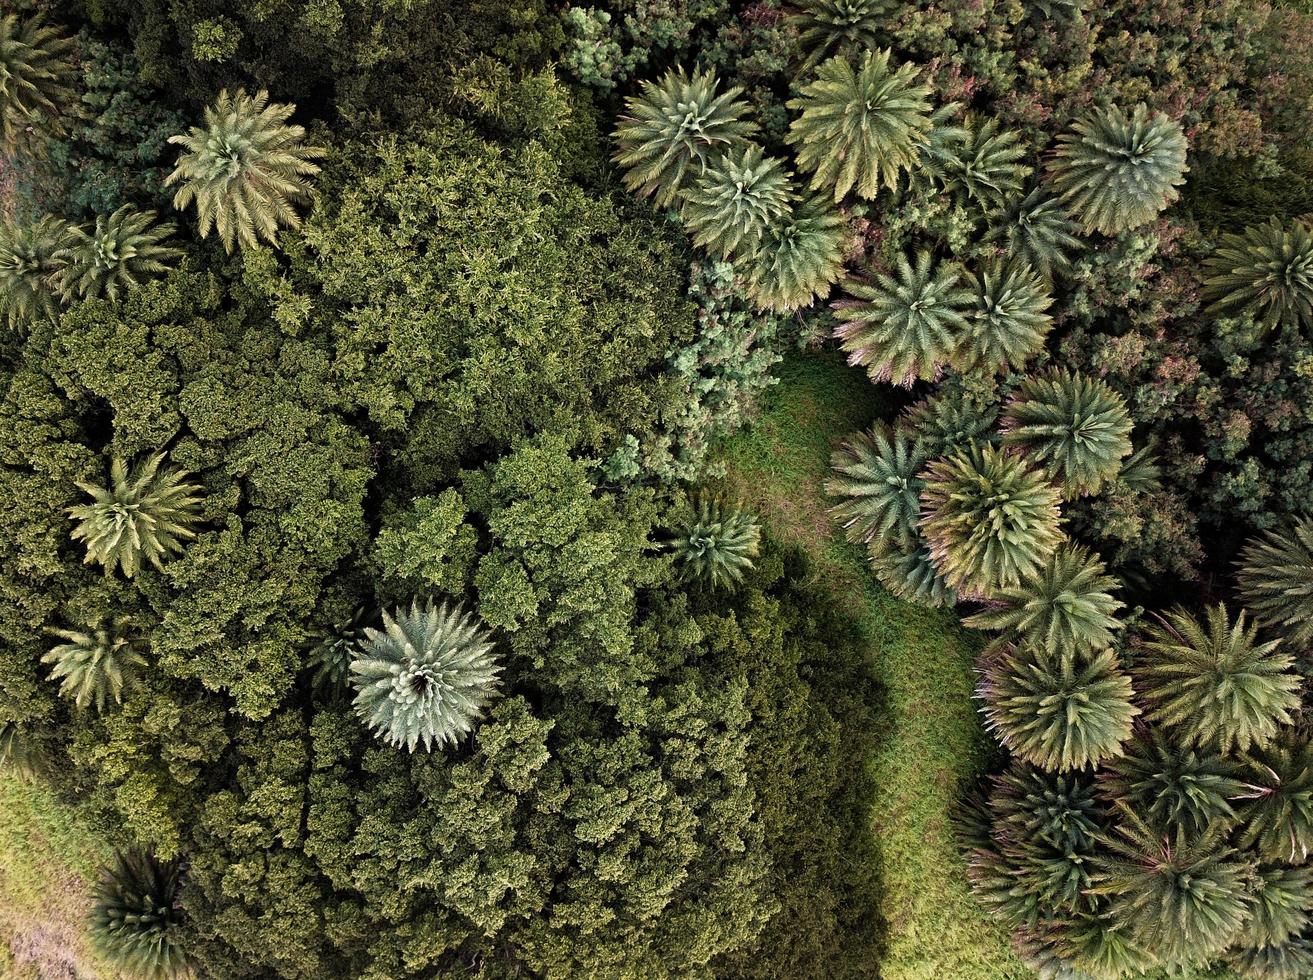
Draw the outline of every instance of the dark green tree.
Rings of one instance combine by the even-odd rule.
[[[1017,195],[1006,206],[990,214],[985,240],[1005,248],[1010,256],[1031,266],[1040,276],[1051,282],[1055,277],[1066,274],[1071,267],[1071,256],[1083,246],[1077,235],[1078,228],[1055,197],[1050,197],[1044,188],[1036,188],[1024,196]]]
[[[170,262],[183,253],[162,243],[176,230],[172,224],[155,224],[155,212],[140,212],[125,204],[109,216],[98,216],[93,230],[89,232],[79,227],[70,227],[68,244],[55,253],[54,259],[59,265],[58,281],[63,301],[104,297],[113,302],[118,300],[122,291],[137,288],[145,278],[167,271]]]
[[[756,517],[736,506],[711,496],[703,496],[692,505],[691,514],[674,528],[668,547],[689,579],[703,581],[715,587],[729,586],[741,581],[745,571],[751,569],[760,549],[761,529]]]
[[[1248,757],[1244,792],[1237,797],[1245,801],[1241,809],[1243,824],[1239,839],[1239,846],[1253,849],[1264,861],[1302,864],[1306,862],[1313,843],[1313,747],[1306,740],[1296,740],[1287,733],[1288,742],[1275,742],[1252,757]]]
[[[1193,835],[1203,833],[1213,827],[1226,827],[1234,824],[1237,815],[1231,803],[1244,789],[1237,766],[1223,757],[1192,748],[1179,748],[1169,740],[1156,733],[1131,743],[1124,756],[1110,763],[1102,775],[1103,786],[1112,798],[1124,801],[1152,827],[1159,831]]]
[[[0,222],[0,307],[11,330],[22,333],[41,320],[52,318],[57,310],[55,282],[58,271],[57,255],[71,240],[71,227],[61,218],[46,215],[34,220],[19,221],[11,216]]]

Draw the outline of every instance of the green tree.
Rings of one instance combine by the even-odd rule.
[[[182,251],[162,243],[176,230],[172,224],[155,224],[155,212],[138,212],[127,204],[108,216],[99,216],[91,233],[79,227],[69,228],[69,242],[53,256],[59,266],[58,281],[63,302],[104,297],[113,303],[119,299],[120,291],[137,288],[145,277],[167,271],[169,261],[180,256]]]
[[[1069,131],[1059,136],[1057,147],[1048,165],[1048,185],[1087,232],[1097,231],[1112,235],[1147,223],[1179,196],[1177,188],[1184,180],[1186,168],[1186,141],[1180,125],[1161,113],[1151,113],[1142,102],[1128,114],[1119,108],[1096,109],[1075,120]]]
[[[674,528],[668,546],[687,577],[694,580],[704,580],[714,587],[730,586],[741,581],[745,571],[753,567],[753,558],[759,554],[761,531],[756,516],[717,498],[704,495],[695,502],[688,517]]]
[[[995,379],[949,375],[927,396],[905,410],[897,422],[915,435],[928,457],[932,458],[967,449],[978,442],[992,442],[997,438],[991,431],[998,418],[1000,407]]]
[[[301,221],[293,205],[311,198],[312,190],[306,178],[320,172],[314,158],[324,156],[325,150],[304,144],[305,128],[286,123],[296,109],[292,104],[269,103],[267,90],[250,97],[242,88],[231,95],[224,89],[214,104],[205,110],[203,127],[192,127],[187,134],[171,137],[170,142],[184,147],[175,168],[164,181],[165,187],[179,183],[173,203],[180,210],[194,203],[198,213],[200,236],[207,237],[213,227],[229,253],[237,242],[245,249],[256,245],[261,239],[274,244],[280,226],[299,227]]]
[[[59,29],[43,24],[40,14],[20,22],[17,13],[10,13],[0,19],[0,150],[8,157],[40,150],[46,136],[61,136],[65,131],[63,116],[75,99],[75,92],[71,84],[74,74],[73,55],[76,46],[73,39],[61,36]]]
[[[1219,314],[1249,311],[1269,330],[1279,325],[1306,329],[1313,324],[1313,231],[1305,221],[1297,220],[1285,225],[1274,215],[1266,223],[1252,226],[1237,234],[1226,234],[1204,263],[1204,296],[1209,302],[1207,312]]]
[[[837,203],[852,189],[861,197],[874,200],[881,185],[893,190],[901,173],[917,166],[921,148],[930,129],[930,88],[916,81],[916,68],[908,64],[890,68],[890,50],[866,50],[855,63],[844,57],[833,57],[820,65],[813,80],[801,86],[798,97],[788,102],[788,108],[800,113],[790,126],[788,140],[795,148],[797,164],[801,170],[812,173],[810,188],[820,191],[831,190]]]
[[[818,195],[795,202],[789,214],[768,225],[757,248],[736,264],[745,280],[745,291],[758,306],[769,310],[787,311],[810,305],[817,296],[823,296],[841,276],[848,233],[843,217],[822,197]]]
[[[117,567],[130,579],[137,573],[144,558],[157,568],[161,568],[165,559],[183,550],[183,542],[194,538],[201,497],[200,485],[186,482],[189,473],[177,468],[161,469],[166,454],[158,453],[143,460],[129,472],[126,462],[116,456],[112,461],[109,487],[83,483],[77,485],[93,498],[93,503],[68,507],[65,511],[78,523],[71,537],[85,542],[87,549],[86,563],[100,563],[109,575]]]
[[[1239,592],[1247,607],[1259,622],[1279,633],[1297,650],[1313,646],[1313,517],[1302,516],[1285,528],[1267,531],[1247,541],[1241,553],[1238,575]]]
[[[118,852],[112,864],[104,868],[94,891],[90,925],[91,941],[103,955],[132,975],[148,980],[167,980],[188,975],[190,971],[182,940],[185,917],[178,903],[182,870],[178,861],[160,861],[150,854],[138,851]]]
[[[1306,739],[1287,743],[1275,741],[1255,756],[1248,758],[1244,792],[1237,795],[1244,803],[1241,809],[1243,824],[1238,839],[1239,846],[1252,849],[1265,861],[1304,865],[1313,846],[1313,747]]]
[[[1124,605],[1111,594],[1121,586],[1117,579],[1105,573],[1105,566],[1098,556],[1083,547],[1064,545],[1055,549],[1035,575],[1013,586],[1000,588],[982,611],[963,619],[964,624],[973,628],[998,630],[1026,645],[1061,654],[1085,653],[1110,647],[1119,624],[1115,615]]]
[[[1042,568],[1047,555],[1063,540],[1057,494],[1041,474],[1028,468],[1022,460],[986,444],[931,462],[923,477],[921,528],[936,566],[955,590],[970,597],[991,598],[1001,589],[1014,587],[1034,576]]]
[[[918,251],[914,265],[904,253],[898,256],[893,274],[875,271],[869,281],[848,280],[844,288],[851,297],[835,304],[840,322],[833,333],[849,356],[849,364],[865,367],[872,379],[909,387],[918,380],[936,380],[945,367],[956,358],[971,328],[968,317],[973,295],[971,289],[962,284],[962,271],[954,264],[936,262],[928,250]]]
[[[877,48],[886,35],[886,28],[893,6],[886,0],[798,0],[786,19],[786,25],[796,31],[803,58],[796,71],[796,77],[804,77],[818,64],[834,55],[848,57]]]
[[[1042,187],[1032,190],[1024,196],[1016,195],[1006,206],[991,213],[984,239],[987,243],[996,243],[1005,248],[1010,256],[1028,264],[1042,277],[1051,282],[1055,277],[1066,274],[1071,269],[1071,255],[1083,246],[1076,234],[1078,229],[1059,202]]]
[[[1003,442],[1046,469],[1061,484],[1065,498],[1070,499],[1095,493],[1104,482],[1115,478],[1121,469],[1121,460],[1132,452],[1130,437],[1132,421],[1124,399],[1102,381],[1064,370],[1026,378],[1005,408],[1002,422]]]
[[[64,640],[43,656],[42,661],[51,665],[51,678],[60,681],[60,695],[72,698],[79,709],[94,704],[97,711],[104,711],[107,703],[121,704],[124,692],[134,686],[138,669],[147,663],[138,649],[138,640],[132,635],[131,622],[127,617],[117,616],[90,622],[84,630],[52,630],[52,634]]]
[[[692,182],[707,173],[716,160],[749,138],[756,131],[756,124],[744,118],[749,106],[738,98],[742,91],[738,86],[718,93],[719,81],[713,71],[695,71],[691,76],[681,69],[668,71],[659,81],[644,81],[640,94],[630,98],[613,134],[618,146],[613,158],[624,170],[624,186],[642,196],[652,196],[656,207],[670,207]]]
[[[418,589],[432,589],[451,594],[461,594],[464,590],[477,557],[477,531],[468,523],[465,502],[457,491],[449,488],[437,496],[416,497],[406,509],[386,516],[375,540],[372,555],[374,564],[385,579],[394,579]]]
[[[1193,836],[1215,827],[1233,826],[1237,818],[1231,803],[1243,790],[1237,767],[1223,757],[1193,748],[1179,748],[1169,740],[1156,733],[1131,744],[1124,756],[1110,763],[1102,776],[1104,788],[1115,799],[1122,800],[1156,830]]]
[[[46,215],[34,220],[20,221],[10,216],[0,221],[0,307],[11,330],[21,333],[41,320],[52,318],[57,310],[54,282],[58,269],[57,255],[71,239],[71,227],[63,219]]]
[[[789,215],[791,202],[794,196],[789,175],[778,158],[764,156],[762,149],[754,144],[748,144],[737,150],[731,149],[712,161],[683,196],[681,216],[695,243],[721,258],[750,253],[758,247],[768,228]]]
[[[986,666],[976,695],[983,700],[987,726],[1005,747],[1022,758],[1044,768],[1058,771],[1085,768],[1119,756],[1131,734],[1132,719],[1140,712],[1132,702],[1131,680],[1120,669],[1111,649],[1085,654],[1056,654],[1028,647],[1001,650]]]
[[[1247,624],[1243,609],[1233,624],[1223,603],[1208,608],[1203,623],[1185,609],[1175,609],[1146,627],[1139,641],[1135,665],[1136,686],[1149,705],[1145,720],[1168,727],[1179,744],[1226,752],[1266,747],[1276,736],[1280,725],[1288,724],[1299,705],[1299,679],[1291,670],[1293,659],[1279,651],[1280,641],[1258,642],[1256,627]]]
[[[844,499],[830,511],[849,539],[869,546],[873,556],[883,555],[896,546],[906,549],[914,546],[918,539],[916,526],[920,511],[921,472],[928,459],[913,435],[901,427],[877,421],[869,430],[851,434],[831,456],[832,475],[825,485],[827,494]]]
[[[968,319],[968,331],[954,359],[955,366],[963,370],[982,370],[993,373],[1022,369],[1028,359],[1042,350],[1053,320],[1046,311],[1054,304],[1048,285],[1030,266],[1015,260],[998,260],[987,265],[979,276],[974,278],[975,307]]]
[[[383,613],[383,630],[368,628],[351,664],[352,683],[358,692],[354,702],[358,714],[385,742],[413,753],[422,741],[425,751],[453,746],[472,730],[497,692],[501,668],[494,654],[494,643],[477,618],[458,605],[436,605],[431,599],[422,604],[416,598],[409,609]]]
[[[971,118],[963,130],[962,138],[954,143],[938,167],[945,190],[983,208],[997,207],[1019,194],[1032,169],[1023,162],[1030,154],[1018,130],[1000,130],[998,119],[988,118],[983,121]]]

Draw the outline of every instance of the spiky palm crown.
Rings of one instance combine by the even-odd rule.
[[[1287,528],[1268,531],[1248,541],[1242,550],[1238,575],[1239,593],[1255,619],[1280,634],[1294,649],[1305,650],[1313,647],[1313,517],[1302,516]]]
[[[624,186],[642,196],[652,196],[657,207],[669,207],[692,181],[704,174],[713,161],[753,134],[757,125],[744,117],[750,107],[737,97],[743,92],[739,86],[718,93],[718,80],[713,70],[695,71],[691,76],[682,69],[669,71],[658,81],[644,81],[640,94],[627,100],[627,113],[621,117],[614,133],[618,148],[612,157],[624,170]]]
[[[1083,768],[1119,756],[1122,744],[1131,737],[1132,720],[1140,711],[1131,703],[1132,689],[1130,678],[1121,671],[1111,649],[1091,654],[1053,654],[1033,648],[1017,647],[998,652],[985,666],[976,695],[983,701],[986,725],[1007,749],[1035,765],[1058,771]]]
[[[714,587],[729,586],[741,581],[744,572],[753,566],[753,558],[759,553],[761,533],[756,517],[738,507],[711,496],[704,496],[696,501],[687,519],[675,529],[669,545],[686,578],[707,583]]]
[[[1042,474],[1029,469],[1023,461],[986,444],[930,463],[923,478],[921,530],[929,545],[932,559],[951,587],[967,597],[990,598],[1003,588],[1013,588],[1036,574],[1051,551],[1063,540],[1056,492]]]
[[[887,0],[796,0],[796,6],[784,22],[797,32],[799,48],[804,55],[796,74],[800,77],[806,74],[820,62],[834,55],[848,55],[876,48],[884,34],[882,28],[887,23],[892,4]]]
[[[240,88],[231,96],[225,88],[204,114],[204,126],[191,128],[188,134],[170,137],[170,142],[184,147],[176,166],[164,182],[165,187],[180,184],[173,201],[178,210],[196,204],[201,238],[215,228],[228,253],[237,242],[243,247],[254,246],[261,239],[275,244],[279,226],[299,227],[300,219],[293,205],[310,199],[313,191],[306,178],[320,171],[314,159],[325,155],[322,148],[304,145],[305,131],[302,126],[286,124],[296,106],[268,102],[268,93],[262,90],[253,97]]]
[[[1025,263],[1012,260],[991,262],[974,281],[975,304],[968,321],[968,332],[953,362],[962,370],[982,370],[992,373],[1021,369],[1029,358],[1042,349],[1052,324],[1052,317],[1046,312],[1054,300],[1045,281]]]
[[[1243,791],[1236,766],[1221,756],[1191,748],[1179,748],[1158,734],[1132,742],[1124,756],[1112,762],[1101,776],[1103,787],[1110,797],[1124,801],[1158,831],[1198,834],[1213,826],[1228,827],[1234,823],[1236,815],[1230,801]]]
[[[1003,443],[1042,465],[1060,483],[1067,500],[1093,493],[1107,480],[1114,479],[1120,471],[1121,460],[1132,452],[1130,434],[1133,423],[1123,398],[1103,382],[1064,370],[1026,378],[1004,408],[1002,427]]]
[[[998,418],[1000,404],[990,395],[970,388],[951,377],[930,395],[908,408],[898,420],[898,424],[913,432],[929,457],[947,455],[991,438],[990,432]]]
[[[1313,870],[1306,868],[1294,868],[1279,866],[1260,866],[1256,871],[1252,884],[1253,903],[1250,918],[1245,928],[1243,944],[1252,947],[1284,944],[1304,932],[1310,922],[1310,912],[1313,908]]]
[[[0,222],[0,309],[4,314],[10,329],[22,333],[40,320],[53,318],[57,308],[53,279],[59,267],[55,257],[70,239],[70,226],[64,220],[47,215],[36,220],[19,222],[10,217]]]
[[[934,608],[951,607],[957,603],[957,594],[948,584],[933,562],[928,547],[918,541],[909,548],[896,547],[883,554],[871,555],[872,568],[881,584],[894,595],[902,600]]]
[[[113,303],[120,298],[120,290],[136,289],[145,277],[168,271],[168,262],[182,254],[180,250],[161,244],[176,230],[173,224],[155,224],[156,214],[152,211],[140,212],[125,204],[109,216],[98,216],[92,232],[76,227],[70,228],[70,242],[56,254],[55,259],[60,265],[59,284],[64,302],[105,296]]]
[[[1023,197],[1015,197],[1010,204],[991,215],[985,242],[1002,244],[1010,256],[1027,263],[1048,281],[1065,274],[1071,269],[1071,254],[1080,250],[1083,244],[1076,234],[1078,229],[1059,202],[1042,188],[1036,188]]]
[[[130,974],[148,980],[168,980],[189,975],[189,966],[179,940],[184,921],[183,913],[176,904],[181,882],[181,872],[178,861],[160,861],[142,851],[117,852],[112,863],[104,869],[93,895],[94,904],[90,916],[90,932],[93,943],[105,957]]]
[[[914,265],[905,254],[898,257],[893,273],[873,272],[868,281],[850,280],[844,285],[849,297],[834,304],[839,322],[834,332],[852,365],[865,367],[871,379],[910,387],[915,381],[936,379],[947,364],[953,361],[970,330],[967,315],[974,298],[972,291],[963,281],[961,269],[954,264],[936,261],[930,252],[924,249],[916,254]]]
[[[53,629],[51,634],[64,640],[42,656],[42,662],[51,665],[51,679],[60,681],[60,695],[73,699],[79,709],[92,705],[101,713],[109,702],[121,704],[123,693],[135,685],[139,668],[147,664],[133,635],[131,620],[124,615],[106,619],[96,618],[82,630]]]
[[[1235,749],[1243,751],[1266,746],[1299,707],[1299,679],[1291,670],[1293,659],[1279,651],[1279,641],[1258,643],[1256,627],[1247,624],[1243,610],[1233,624],[1223,603],[1207,608],[1205,623],[1184,609],[1171,610],[1155,624],[1147,625],[1137,645],[1135,672],[1137,688],[1148,704],[1147,722],[1168,726],[1176,743],[1228,753]]]
[[[355,708],[368,727],[387,743],[413,753],[421,742],[426,750],[453,745],[471,731],[497,693],[501,668],[495,655],[493,641],[478,619],[459,604],[424,602],[415,599],[408,610],[383,611],[383,630],[368,628],[350,668],[356,691]]]
[[[1280,324],[1308,329],[1313,323],[1313,230],[1305,221],[1294,221],[1284,227],[1275,216],[1266,223],[1250,227],[1241,233],[1224,235],[1218,247],[1204,262],[1204,296],[1209,301],[1208,312],[1223,313],[1238,310],[1251,310],[1261,324],[1270,329]]]
[[[885,554],[893,544],[909,550],[918,540],[916,525],[919,515],[921,483],[919,475],[928,459],[914,437],[902,428],[878,421],[868,431],[855,433],[847,438],[831,458],[832,475],[826,484],[827,494],[844,499],[830,510],[850,540],[870,545],[872,555]]]
[[[1106,835],[1090,894],[1107,899],[1109,914],[1135,937],[1166,960],[1191,963],[1212,959],[1237,938],[1247,918],[1249,902],[1247,888],[1251,873],[1250,864],[1225,843],[1218,828],[1193,836],[1164,834],[1154,830],[1123,803],[1114,822],[1116,833]]]
[[[1023,841],[1039,838],[1062,850],[1090,852],[1105,820],[1107,807],[1099,796],[1093,774],[1080,771],[1057,773],[1026,763],[1014,760],[1008,769],[995,778],[989,802],[995,837]]]
[[[60,118],[61,109],[75,98],[71,83],[74,73],[72,57],[75,46],[74,40],[62,36],[58,30],[43,23],[40,14],[19,23],[17,15],[12,13],[0,19],[0,148],[6,156],[13,156],[21,150],[31,150],[43,134],[59,136],[66,132]]]
[[[367,608],[361,605],[354,612],[351,617],[320,635],[311,649],[307,664],[312,670],[312,684],[319,689],[332,691],[341,688],[348,678],[350,665],[359,647],[366,638],[366,622],[370,617]]]
[[[1121,584],[1105,572],[1105,567],[1098,557],[1083,547],[1065,545],[1053,551],[1037,575],[1013,586],[999,589],[985,610],[963,619],[964,624],[974,628],[1000,630],[1024,644],[1040,647],[1054,653],[1078,653],[1107,648],[1112,644],[1114,632],[1119,626],[1116,616],[1123,604],[1111,595]]]
[[[767,226],[757,247],[736,263],[745,280],[745,291],[758,306],[777,311],[789,311],[810,305],[818,295],[824,295],[842,274],[847,227],[841,215],[823,198],[814,196],[794,203],[790,213],[775,220]]]
[[[767,229],[775,222],[788,216],[794,195],[789,175],[780,159],[765,156],[759,146],[749,144],[736,151],[732,149],[709,164],[683,198],[682,218],[695,243],[722,258],[749,253],[758,246]]]
[[[943,160],[942,178],[946,191],[986,208],[999,206],[1010,197],[1019,193],[1033,169],[1022,162],[1028,156],[1028,149],[1016,130],[1000,130],[998,120],[991,118],[982,123],[970,118],[960,138]]]
[[[874,199],[882,185],[893,190],[901,172],[914,169],[931,126],[929,87],[916,81],[916,67],[907,64],[890,69],[890,50],[867,51],[853,62],[843,57],[830,58],[818,67],[815,79],[801,87],[799,97],[787,102],[789,108],[801,114],[791,125],[787,140],[796,147],[797,166],[813,175],[810,186],[814,189],[831,189],[836,203],[854,188],[859,197]]]
[[[1254,756],[1246,756],[1247,769],[1244,792],[1240,794],[1243,826],[1238,838],[1239,846],[1255,850],[1263,860],[1302,864],[1307,861],[1313,842],[1313,747],[1307,742],[1288,744],[1274,742]]]
[[[1304,980],[1313,975],[1313,940],[1300,937],[1290,939],[1284,943],[1264,946],[1246,946],[1228,953],[1227,962],[1247,980]]]
[[[117,567],[130,579],[139,569],[143,558],[159,569],[165,559],[183,550],[183,542],[195,537],[195,525],[199,523],[200,485],[187,482],[187,471],[172,467],[161,469],[166,454],[159,453],[142,461],[129,472],[126,462],[116,457],[112,462],[109,487],[78,483],[79,488],[92,496],[94,502],[67,508],[66,512],[78,523],[71,537],[85,542],[87,550],[85,562],[102,564],[109,575]]]
[[[1179,197],[1178,186],[1183,183],[1186,170],[1186,141],[1180,125],[1161,113],[1151,113],[1143,103],[1136,105],[1129,115],[1119,108],[1097,109],[1074,121],[1070,132],[1059,135],[1058,144],[1048,165],[1050,187],[1085,230],[1114,234],[1146,223]]]

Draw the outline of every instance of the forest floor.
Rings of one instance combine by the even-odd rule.
[[[855,617],[868,645],[873,669],[885,692],[886,730],[869,760],[876,795],[869,808],[879,863],[885,936],[880,968],[882,980],[1009,980],[1032,976],[1010,952],[1004,932],[986,918],[969,893],[963,860],[952,838],[949,815],[963,787],[971,784],[988,765],[989,743],[979,723],[973,700],[973,663],[980,641],[959,626],[952,612],[925,609],[896,600],[872,577],[861,549],[847,542],[828,516],[823,488],[833,447],[845,435],[891,413],[885,395],[835,353],[791,355],[777,370],[781,380],[767,395],[761,413],[750,428],[730,441],[720,458],[728,470],[724,481],[734,496],[758,510],[775,537],[803,547],[813,558],[818,577],[838,603]]]

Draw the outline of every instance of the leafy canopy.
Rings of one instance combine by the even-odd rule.
[[[45,215],[33,220],[19,220],[12,216],[0,220],[0,308],[11,330],[22,333],[41,320],[52,318],[57,310],[56,294],[53,284],[59,265],[56,257],[71,240],[72,230],[67,221],[53,216]]]

